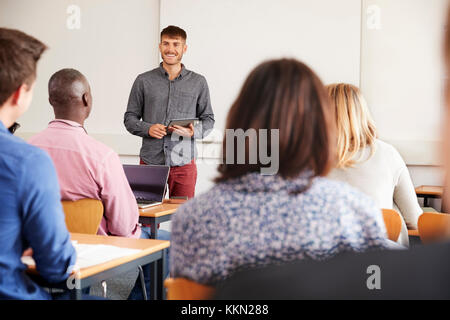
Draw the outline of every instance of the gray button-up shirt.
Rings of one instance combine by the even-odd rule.
[[[124,118],[124,123],[127,130],[134,135],[141,136],[143,141],[139,156],[147,163],[158,165],[181,166],[191,162],[196,156],[195,139],[200,139],[206,136],[212,129],[214,125],[214,116],[210,100],[209,90],[205,77],[182,67],[181,72],[177,78],[171,81],[168,74],[164,69],[161,62],[159,67],[138,76],[133,84]],[[194,136],[190,138],[181,137],[175,134],[168,133],[162,140],[151,137],[148,132],[151,126],[159,123],[167,126],[172,119],[181,119],[183,118],[200,118],[200,123],[194,127]]]

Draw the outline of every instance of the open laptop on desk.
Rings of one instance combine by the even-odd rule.
[[[149,165],[123,165],[126,176],[138,204],[138,207],[142,209],[161,204],[164,198],[167,181],[170,168],[169,166]]]

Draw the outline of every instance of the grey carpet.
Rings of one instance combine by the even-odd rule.
[[[107,298],[113,300],[126,300],[134,285],[138,275],[138,271],[137,269],[134,271],[124,273],[117,277],[106,280],[107,286]],[[91,287],[90,294],[97,296],[103,296],[103,288],[101,284],[96,284]]]

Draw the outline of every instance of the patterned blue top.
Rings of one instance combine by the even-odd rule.
[[[369,197],[346,184],[320,177],[313,178],[310,188],[300,194],[307,186],[311,173],[304,173],[294,180],[285,180],[278,176],[264,176],[257,173],[250,174],[218,184],[207,192],[187,202],[179,208],[172,221],[171,247],[170,262],[172,276],[188,278],[203,284],[213,284],[226,278],[233,272],[248,268],[308,258],[318,260],[325,259],[344,251],[362,251],[373,248],[390,248],[381,211]]]

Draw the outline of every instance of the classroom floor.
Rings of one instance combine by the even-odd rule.
[[[134,271],[122,274],[121,276],[116,278],[110,279],[106,281],[107,285],[107,298],[113,300],[126,300],[133,287],[138,275],[137,269]],[[103,289],[100,283],[92,286],[90,292],[91,295],[99,296],[103,296]]]

